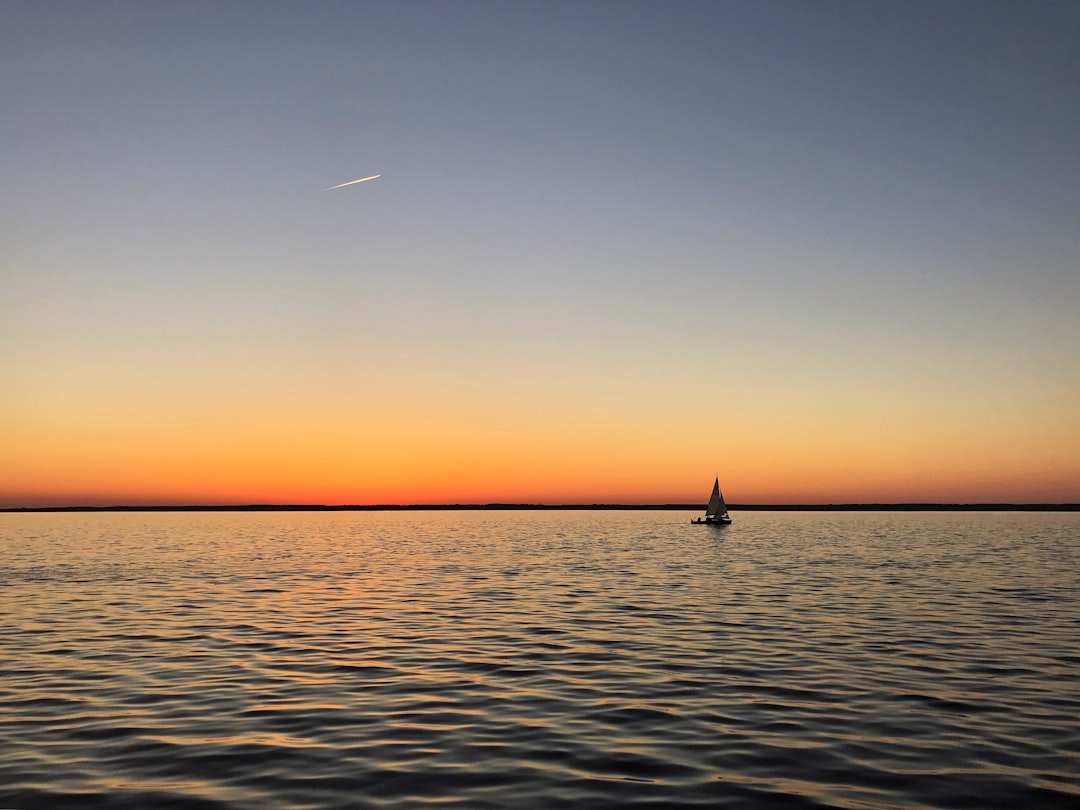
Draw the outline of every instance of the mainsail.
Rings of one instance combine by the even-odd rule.
[[[714,518],[727,513],[726,506],[718,484],[718,476],[715,481],[706,512],[706,518]]]

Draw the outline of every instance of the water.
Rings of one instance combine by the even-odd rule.
[[[672,807],[895,808],[1079,807],[1080,794],[1080,514],[998,513],[735,513],[730,528],[692,527],[680,512],[426,512],[396,513],[0,514],[0,807],[70,807],[651,808]]]

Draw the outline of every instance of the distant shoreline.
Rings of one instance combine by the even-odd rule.
[[[281,504],[215,505],[139,505],[10,507],[0,508],[0,513],[145,512],[300,512],[357,511],[362,512],[407,511],[581,511],[597,510],[618,511],[702,511],[705,504],[528,504],[491,503],[487,504],[385,504],[363,505]],[[983,504],[935,503],[853,503],[849,504],[728,504],[730,511],[967,511],[1080,512],[1080,503],[1036,504],[988,503]]]

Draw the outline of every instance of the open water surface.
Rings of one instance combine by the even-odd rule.
[[[0,514],[0,807],[443,808],[659,808],[663,807],[904,808],[1080,807],[1080,513],[734,513],[731,527],[689,526],[689,513],[658,512],[539,512]]]

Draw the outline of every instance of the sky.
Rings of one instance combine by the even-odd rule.
[[[717,474],[729,503],[966,502],[1080,502],[1080,13],[1076,0],[918,2],[616,1],[536,2],[0,2],[0,506],[267,503],[704,503]]]

